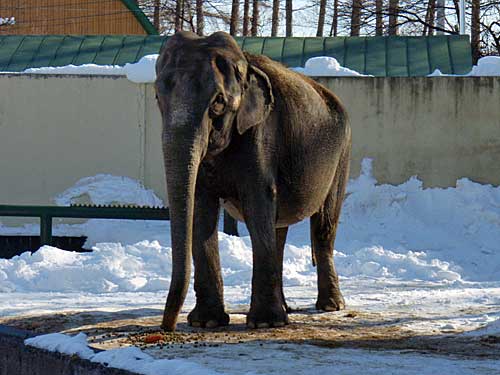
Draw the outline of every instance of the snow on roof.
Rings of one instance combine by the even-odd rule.
[[[137,83],[147,83],[154,82],[156,77],[155,66],[158,54],[153,54],[144,56],[136,63],[130,64],[128,63],[124,66],[87,64],[78,66],[70,65],[59,67],[47,67],[26,69],[23,73],[36,74],[64,74],[87,75],[125,75],[131,81]],[[371,77],[341,66],[335,58],[326,56],[321,56],[308,59],[304,68],[298,67],[292,69],[308,76],[327,77],[349,76],[360,77]],[[470,72],[462,76],[500,76],[500,57],[494,56],[482,57],[478,62],[478,65],[474,66]],[[446,76],[461,76],[443,74],[438,69],[427,77]]]

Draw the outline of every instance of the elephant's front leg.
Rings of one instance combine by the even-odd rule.
[[[251,328],[257,328],[278,327],[288,324],[288,318],[283,297],[281,282],[281,270],[276,243],[277,241],[275,228],[276,208],[276,189],[270,185],[261,189],[254,189],[246,198],[244,204],[244,211],[245,221],[251,237],[253,254],[252,293],[250,310],[247,316],[247,325]]]
[[[218,233],[219,199],[204,190],[203,187],[197,187],[195,202],[193,236],[193,256],[195,271],[194,287],[196,294],[196,306],[188,316],[188,322],[190,326],[212,328],[229,324],[229,316],[225,311],[223,297],[223,282],[221,274],[220,261],[218,245]]]

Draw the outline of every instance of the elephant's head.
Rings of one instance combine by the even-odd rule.
[[[191,270],[192,236],[195,185],[199,164],[203,159],[212,157],[223,151],[230,143],[232,138],[240,136],[249,129],[264,122],[269,114],[273,101],[273,96],[270,81],[266,74],[256,67],[250,64],[232,37],[225,33],[219,32],[203,38],[189,32],[180,32],[169,38],[162,50],[156,66],[157,78],[155,83],[157,98],[163,121],[163,146],[171,224],[172,252],[172,278],[162,325],[162,329],[175,330],[176,322],[187,292]]]

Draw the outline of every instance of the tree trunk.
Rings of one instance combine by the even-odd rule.
[[[397,24],[398,20],[399,6],[399,1],[397,0],[389,0],[389,25],[388,34],[391,35],[397,35],[398,28]]]
[[[362,0],[353,0],[352,4],[351,23],[351,31],[350,35],[353,36],[359,36],[360,34],[361,11],[362,5]]]
[[[436,33],[440,35],[444,34],[445,22],[445,0],[437,0],[436,9],[436,25],[438,29]]]
[[[237,35],[239,23],[239,0],[232,0],[231,18],[230,21],[230,35],[235,36]]]
[[[244,7],[243,26],[243,36],[248,36],[249,34],[249,16],[250,0],[244,0]]]
[[[175,17],[175,31],[177,32],[182,30],[182,16],[183,0],[176,0]]]
[[[472,54],[473,64],[476,64],[480,57],[480,0],[472,0],[471,15],[471,40]]]
[[[252,8],[253,6],[252,13],[251,33],[252,36],[257,36],[259,20],[259,0],[253,0],[252,3]]]
[[[383,27],[384,29],[383,20],[383,0],[376,0],[375,2],[376,22],[376,35],[378,36],[382,36],[383,34]]]
[[[334,0],[333,10],[332,25],[331,23],[330,37],[333,36],[337,36],[338,32],[338,0]]]
[[[435,11],[436,4],[436,0],[429,0],[425,19],[426,25],[424,25],[423,35],[433,35],[434,31]]]
[[[197,29],[197,34],[201,36],[204,34],[204,21],[203,4],[203,0],[196,0],[196,12],[197,26],[196,31]]]
[[[160,0],[155,0],[154,5],[154,13],[153,17],[154,21],[154,26],[159,33],[160,31]]]
[[[279,24],[279,12],[280,0],[273,0],[272,15],[272,23],[271,36],[275,37],[276,36],[277,36]]]
[[[326,0],[320,0],[319,16],[318,19],[317,32],[316,36],[321,37],[323,36],[323,32],[325,19],[326,7]]]
[[[293,35],[292,20],[293,19],[292,15],[293,9],[293,5],[292,0],[286,0],[286,35],[287,37],[291,37]]]

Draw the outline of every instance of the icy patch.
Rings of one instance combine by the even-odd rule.
[[[332,57],[322,56],[320,57],[314,57],[307,60],[304,68],[300,67],[292,68],[294,70],[303,74],[310,76],[350,76],[367,77],[364,75],[348,68],[342,67],[338,61]]]
[[[57,352],[72,355],[76,354],[82,358],[91,360],[91,362],[97,362],[109,367],[127,370],[140,374],[153,375],[160,374],[181,373],[185,375],[205,374],[212,375],[220,374],[198,364],[181,359],[170,360],[162,359],[158,360],[143,352],[137,347],[130,347],[105,351],[100,352],[96,354],[87,344],[87,336],[83,333],[73,336],[57,333],[52,334],[42,335],[27,339],[24,341],[26,345]]]
[[[72,187],[60,194],[55,199],[55,204],[62,206],[67,206],[73,204],[89,203],[99,205],[125,204],[156,207],[164,207],[163,201],[151,190],[146,188],[138,181],[132,178],[116,176],[105,174],[98,174],[98,175],[81,179]]]
[[[87,335],[83,333],[80,333],[75,336],[70,336],[58,333],[52,333],[27,339],[23,342],[27,345],[50,351],[54,351],[71,355],[76,354],[82,358],[89,359],[95,355],[94,351],[88,347],[87,340]]]

